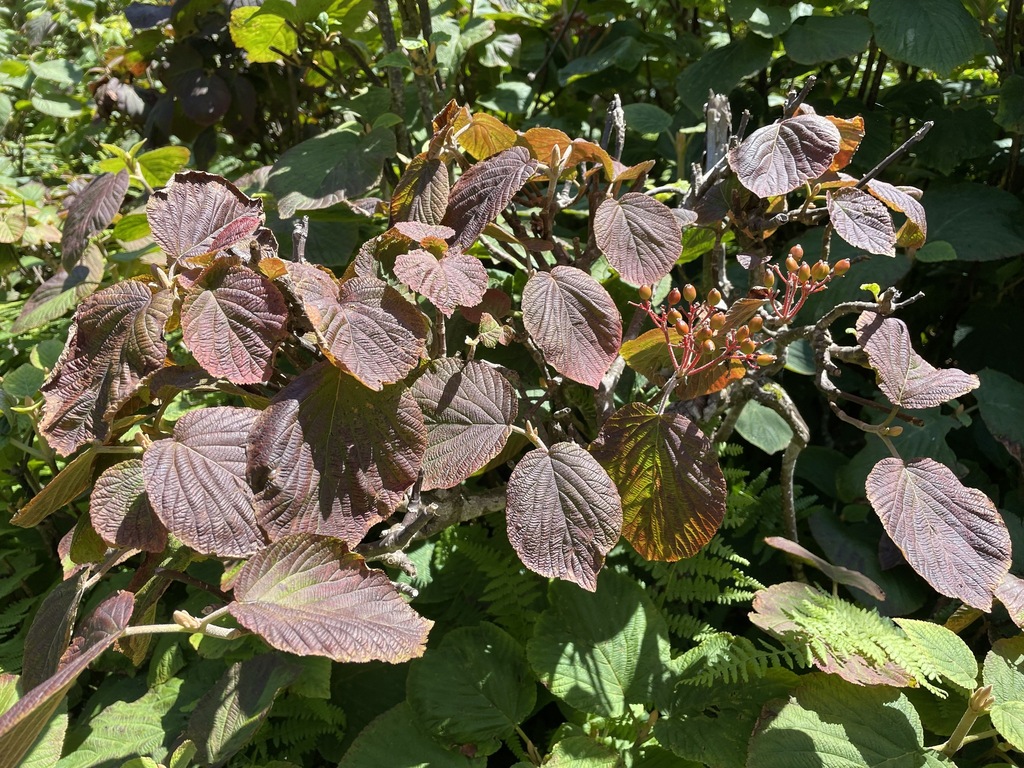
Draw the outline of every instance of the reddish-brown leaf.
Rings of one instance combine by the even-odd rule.
[[[61,240],[63,269],[67,272],[72,271],[83,253],[90,237],[108,226],[117,214],[127,192],[130,178],[127,171],[123,170],[116,174],[107,173],[94,178],[70,201]]]
[[[349,552],[344,542],[325,536],[299,534],[283,538],[257,553],[242,568],[234,587],[235,602],[228,609],[241,625],[256,633],[274,648],[288,653],[325,656],[339,662],[365,662],[373,660],[399,663],[422,655],[432,622],[422,618],[408,605],[383,571],[368,569],[362,558]]]
[[[881,460],[869,473],[866,483],[867,496],[889,535],[909,563],[936,591],[984,611],[990,611],[993,593],[1007,572],[1010,564],[1011,541],[1005,523],[990,499],[979,490],[963,486],[950,469],[932,459],[922,458],[905,461],[891,457]]]
[[[857,248],[863,249],[873,254],[895,256],[896,235],[891,216],[886,207],[868,193],[854,187],[845,187],[827,192],[827,207],[831,222],[837,234],[845,241]]]
[[[835,125],[839,131],[840,137],[840,148],[833,160],[828,170],[837,172],[849,165],[865,134],[864,121],[860,115],[848,119],[831,116],[824,117]]]
[[[921,203],[904,188],[898,187],[876,180],[872,180],[867,183],[867,188],[870,193],[883,202],[890,208],[906,215],[907,219],[896,234],[896,244],[902,247],[915,248],[922,246],[927,238],[927,223],[925,210]]]
[[[574,267],[557,266],[550,272],[537,272],[528,280],[523,292],[522,302],[524,327],[544,353],[546,359],[557,371],[574,380],[596,388],[618,353],[622,334],[621,319],[613,300],[604,288],[590,275]]]
[[[257,525],[253,493],[246,481],[246,444],[253,424],[260,412],[247,408],[213,407],[191,411],[182,416],[175,425],[173,438],[155,441],[144,454],[142,462],[145,488],[156,515],[172,534],[197,552],[228,557],[240,557],[250,555],[264,545],[266,539]]]
[[[480,324],[483,313],[495,318],[501,318],[507,315],[512,307],[511,297],[501,289],[491,288],[486,291],[479,303],[471,307],[460,307],[460,313],[469,323]]]
[[[269,380],[273,370],[273,358],[278,344],[285,335],[288,312],[283,295],[266,277],[248,268],[233,263],[228,259],[218,259],[203,271],[184,298],[181,309],[181,323],[184,343],[201,365],[213,375],[223,377],[236,384],[250,384]]]
[[[872,580],[863,574],[841,566],[836,566],[797,543],[783,537],[771,536],[764,539],[766,544],[788,554],[797,559],[818,569],[835,582],[860,589],[880,601],[884,601],[886,597],[884,591]]]
[[[531,570],[541,575],[570,581],[591,592],[597,589],[597,577],[607,554],[619,539],[623,520],[623,510],[615,485],[598,462],[578,444],[566,442],[553,445],[549,450],[536,449],[528,453],[520,460],[509,479],[507,490],[507,534],[510,542],[524,564]]]
[[[399,255],[396,260],[394,271],[399,280],[412,290],[424,296],[447,317],[451,317],[456,309],[463,306],[474,306],[482,300],[488,281],[487,273],[479,259],[458,251],[451,252],[439,259],[425,250],[418,249],[409,253]]]
[[[599,206],[594,219],[594,233],[595,241],[610,263],[626,281],[636,285],[653,284],[669,272],[682,253],[682,231],[680,222],[666,205],[651,197],[640,193],[628,193],[617,199],[609,198]]]
[[[545,127],[532,127],[519,136],[518,143],[528,148],[532,156],[541,163],[548,164],[552,156],[552,152],[556,147],[560,157],[572,148],[572,140],[561,130]]]
[[[664,385],[674,372],[672,358],[662,330],[653,328],[637,338],[623,343],[620,352],[628,366],[655,384]],[[687,400],[720,391],[731,382],[743,378],[746,372],[745,366],[740,362],[729,359],[681,380],[673,391],[672,396],[674,400]],[[674,328],[669,328],[669,338],[672,344],[679,344],[682,338]],[[727,322],[727,326],[742,317],[749,309],[749,304],[743,311],[739,311]]]
[[[130,459],[114,465],[103,472],[97,480],[90,497],[90,516],[94,530],[109,546],[141,549],[150,552],[161,552],[167,544],[167,530],[156,516],[150,504],[144,485],[142,460]]]
[[[283,389],[260,415],[252,431],[248,450],[250,482],[256,493],[257,518],[272,541],[292,533],[324,533],[357,544],[373,524],[395,512],[404,492],[417,478],[426,446],[426,431],[422,412],[411,394],[399,385],[372,391],[336,367],[324,362],[312,367]]]
[[[811,114],[804,114],[769,125],[755,131],[738,146],[729,151],[728,162],[742,184],[761,198],[787,194],[828,170],[841,147],[840,130],[826,118]]]
[[[409,163],[395,188],[390,203],[391,218],[396,221],[417,221],[429,224],[440,224],[448,205],[450,190],[449,172],[447,166],[437,158],[430,158],[425,154],[420,154]]]

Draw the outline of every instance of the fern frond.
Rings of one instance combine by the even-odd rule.
[[[764,677],[769,669],[783,667],[790,669],[810,666],[810,658],[786,647],[778,648],[766,643],[758,645],[745,638],[726,633],[717,633],[707,637],[694,648],[674,660],[682,682],[693,685],[710,686],[718,682],[736,683]]]

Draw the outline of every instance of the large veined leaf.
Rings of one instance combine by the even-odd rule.
[[[884,205],[868,193],[854,187],[846,187],[829,191],[827,195],[827,207],[831,222],[837,234],[848,243],[869,253],[895,256],[896,235],[891,216]]]
[[[902,320],[868,311],[860,315],[856,324],[859,343],[867,356],[869,364],[877,373],[879,388],[894,405],[914,409],[929,408],[961,396],[980,386],[978,377],[954,368],[937,370],[913,350],[908,328]]]
[[[383,571],[368,569],[361,557],[349,552],[343,541],[328,537],[309,534],[298,534],[280,539],[250,558],[240,571],[234,587],[235,600],[228,609],[240,624],[261,636],[272,647],[288,653],[325,656],[339,662],[361,662],[376,660],[399,663],[423,654],[426,638],[432,623],[421,617],[408,605]]]
[[[543,765],[547,768],[615,768],[619,765],[620,754],[614,747],[598,742],[594,737],[576,735],[563,738],[554,744],[549,755],[544,760]],[[666,758],[665,766],[680,765],[669,758]],[[654,761],[653,766],[662,764]],[[645,760],[641,765],[649,765]],[[644,755],[651,753],[647,750]]]
[[[85,249],[89,237],[102,230],[111,223],[118,212],[128,189],[129,181],[129,174],[123,170],[116,174],[103,174],[90,181],[70,202],[61,240],[62,256],[62,264],[67,273],[72,271]]]
[[[487,287],[488,277],[485,269],[479,259],[458,251],[450,252],[440,259],[421,248],[399,255],[396,260],[394,270],[396,277],[412,290],[423,295],[447,317],[451,317],[458,307],[467,306],[472,307],[480,302]]]
[[[17,318],[10,328],[10,334],[18,334],[46,324],[55,319],[63,316],[78,305],[82,300],[97,290],[103,277],[104,261],[102,253],[95,244],[87,246],[78,263],[69,271],[59,270],[39,286],[27,300]]]
[[[483,467],[502,450],[510,434],[517,411],[517,399],[510,383],[495,369],[480,361],[463,362],[453,358],[444,358],[433,363],[414,383],[411,391],[423,412],[426,429],[426,447],[423,459],[423,490],[454,487]]]
[[[517,133],[494,117],[485,113],[470,114],[468,109],[463,108],[456,117],[452,126],[457,135],[460,146],[473,157],[478,160],[483,160],[515,145],[517,140]]]
[[[285,2],[270,2],[263,6],[241,6],[232,8],[229,26],[232,42],[245,51],[248,61],[252,63],[268,63],[280,61],[283,56],[288,56],[296,51],[298,43],[295,26],[298,22],[298,13],[295,7]]]
[[[655,283],[669,272],[682,252],[682,229],[679,221],[665,204],[641,193],[628,193],[617,199],[610,198],[601,203],[594,216],[594,235],[595,241],[610,263],[620,274],[625,281],[638,285]]]
[[[581,447],[574,443],[565,442],[553,445],[547,450],[536,448],[521,459],[510,476],[507,489],[507,533],[509,541],[525,565],[541,575],[570,581],[592,592],[597,588],[597,576],[603,565],[605,556],[618,541],[622,527],[622,506],[615,485],[597,461]]]
[[[219,259],[204,270],[185,296],[181,309],[181,323],[184,343],[202,367],[215,376],[221,376],[236,384],[250,384],[269,380],[273,369],[273,359],[277,345],[284,336],[288,313],[284,297],[272,282],[257,272],[224,259]]]
[[[413,710],[407,702],[403,701],[370,722],[358,735],[339,763],[338,768],[379,768],[386,765],[401,768],[486,768],[486,756],[470,757],[455,749],[445,749],[418,721]],[[396,738],[396,733],[400,733],[402,738]]]
[[[994,591],[1009,569],[1011,541],[1006,525],[990,499],[981,491],[963,486],[950,469],[932,459],[920,458],[907,462],[891,457],[882,460],[871,470],[866,483],[867,496],[889,535],[912,567],[941,594],[957,598],[979,610],[990,611]]]
[[[637,582],[614,572],[604,574],[596,593],[585,592],[570,584],[556,581],[549,588],[549,607],[538,620],[527,648],[529,662],[538,678],[556,696],[575,709],[609,718],[622,716],[630,704],[645,704],[660,699],[668,672],[670,655],[667,624]]]
[[[865,135],[864,119],[860,115],[852,118],[841,118],[829,115],[825,117],[838,128],[840,135],[840,149],[830,165],[829,171],[840,171],[848,166],[861,143]],[[827,17],[806,17],[808,18],[823,19]],[[850,16],[855,19],[863,17]]]
[[[492,222],[533,174],[537,166],[537,161],[531,158],[529,150],[524,147],[512,147],[472,166],[457,180],[451,191],[447,209],[441,223],[457,231],[451,245],[467,248],[474,242],[488,224]]]
[[[79,675],[97,658],[118,639],[130,620],[135,599],[131,593],[120,591],[103,601],[85,622],[76,634],[59,670],[52,676],[31,690],[0,717],[0,768],[16,768],[51,718]]]
[[[62,702],[56,710],[54,715],[43,729],[30,749],[19,764],[19,768],[53,768],[60,758],[64,745],[68,722],[67,705]],[[25,686],[19,676],[11,674],[0,674],[0,716],[16,702]]]
[[[922,654],[928,657],[938,673],[965,692],[973,691],[976,685],[979,668],[973,652],[964,640],[950,629],[942,625],[926,621],[904,618],[895,618],[895,622],[906,634],[911,642],[920,649]]]
[[[96,456],[92,448],[82,452],[70,462],[37,494],[10,519],[13,524],[25,527],[35,526],[44,519],[73,501],[91,486],[93,479],[93,466]]]
[[[742,184],[757,195],[764,198],[786,194],[827,171],[840,148],[840,134],[838,128],[824,117],[808,114],[783,120],[755,131],[738,146],[729,151],[728,162]]]
[[[790,59],[801,64],[813,64],[855,57],[867,48],[872,34],[871,24],[864,16],[855,14],[832,16],[807,16],[795,21],[791,28],[782,36],[786,52]]]
[[[983,684],[992,686],[992,692],[995,702],[990,713],[992,723],[1003,737],[1019,750],[1024,748],[1024,636],[1011,637],[996,641],[984,660]]]
[[[355,376],[368,387],[378,390],[385,384],[400,381],[417,365],[425,351],[426,323],[420,311],[385,282],[372,277],[357,277],[346,281],[339,287],[327,273],[307,264],[290,264],[289,271],[306,312],[317,334],[322,350],[334,362]]]
[[[559,372],[572,379],[596,388],[618,354],[622,335],[621,318],[613,300],[603,286],[588,274],[574,267],[557,266],[549,272],[538,272],[529,278],[523,291],[522,302],[524,326],[551,365]]]
[[[616,412],[605,423],[591,451],[618,487],[623,506],[623,535],[641,555],[648,559],[672,561],[692,556],[711,539],[723,520],[727,493],[726,484],[712,445],[696,425],[680,414],[659,414],[643,403],[631,403]]]
[[[670,351],[665,339],[665,333],[660,329],[652,329],[622,344],[620,353],[629,366],[655,384],[664,385],[675,371]],[[747,370],[741,362],[729,359],[696,374],[684,377],[673,391],[673,399],[686,400],[719,391],[733,381],[742,378]],[[681,343],[682,338],[675,328],[670,328],[668,334],[670,342],[674,345]]]
[[[155,514],[146,493],[143,476],[143,462],[138,459],[130,459],[109,467],[97,479],[90,498],[90,517],[94,530],[108,544],[115,547],[136,548],[151,552],[161,552],[167,544],[167,530]]]
[[[232,184],[220,176],[198,171],[176,173],[166,187],[153,193],[147,203],[147,213],[153,237],[163,250],[173,259],[191,259],[228,247],[249,237],[265,219],[261,200],[248,198]]]
[[[246,444],[250,431],[259,412],[252,409],[222,406],[189,411],[176,422],[173,437],[154,442],[144,454],[142,460],[145,488],[154,511],[167,530],[198,553],[233,557],[246,556],[258,550],[266,540],[257,525],[253,493],[246,481]]]
[[[68,647],[80,605],[85,593],[85,582],[89,572],[84,569],[56,585],[46,596],[40,605],[26,634],[20,682],[22,691],[30,690],[50,677],[58,670],[60,659]]]
[[[492,624],[482,623],[478,626],[455,629],[446,634],[439,647],[429,649],[422,658],[411,662],[407,685],[408,701],[421,723],[429,728],[441,742],[476,746],[475,754],[490,754],[498,748],[500,741],[513,735],[516,727],[532,712],[536,701],[536,682],[527,662],[525,649],[511,636]]]
[[[851,686],[831,675],[806,676],[789,701],[767,710],[750,742],[746,768],[787,768],[825,764],[853,768],[879,768],[893,766],[917,766],[921,768],[938,768],[954,764],[936,752],[924,746],[924,735],[919,716],[905,695],[892,688]]]
[[[886,204],[890,209],[898,211],[906,215],[907,219],[896,234],[896,244],[905,247],[919,247],[924,244],[927,238],[927,221],[925,209],[917,199],[905,188],[898,187],[878,180],[870,180],[867,185],[867,190],[874,196]]]
[[[874,27],[875,38],[882,51],[892,58],[916,66],[934,70],[943,76],[984,50],[985,44],[978,21],[970,14],[959,0],[876,0],[869,6],[869,18]]]
[[[1024,422],[1019,418],[1019,414],[1024,411],[1024,383],[998,370],[986,368],[979,372],[981,386],[976,395],[981,417],[989,431],[1018,461],[1024,460]]]
[[[166,355],[166,346],[162,334],[172,308],[172,295],[167,291],[156,292],[142,281],[126,280],[115,284],[87,298],[80,304],[64,350],[53,372],[42,388],[45,400],[44,413],[40,428],[50,444],[63,455],[68,455],[92,439],[105,439],[108,432],[105,416],[133,394],[142,378],[162,366]]]
[[[272,540],[290,533],[325,533],[356,545],[373,524],[395,512],[405,490],[416,480],[427,443],[423,415],[411,393],[400,385],[374,391],[325,361],[309,369],[279,393],[254,424],[249,443],[249,478],[256,495],[257,518]]]
[[[450,186],[448,167],[438,158],[429,158],[425,153],[419,155],[409,163],[393,192],[390,204],[391,217],[396,221],[416,221],[434,225],[440,224],[448,205]]]

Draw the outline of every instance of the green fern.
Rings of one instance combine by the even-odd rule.
[[[324,699],[310,698],[287,692],[276,699],[266,721],[246,750],[247,759],[254,764],[274,758],[282,758],[306,764],[306,758],[316,754],[324,739],[329,737],[340,740],[346,720],[344,709]]]
[[[800,648],[776,647],[766,642],[756,644],[748,639],[723,632],[707,636],[695,647],[678,657],[674,662],[682,682],[692,685],[711,686],[718,682],[735,683],[741,682],[745,683],[764,677],[770,669],[808,667],[812,660],[809,654]]]

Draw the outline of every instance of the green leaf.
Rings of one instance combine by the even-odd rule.
[[[672,122],[672,116],[656,105],[643,103],[627,104],[623,109],[627,127],[645,136],[656,136],[662,132],[668,130]]]
[[[1017,74],[1006,76],[1000,89],[998,108],[994,119],[997,124],[1008,132],[1024,133],[1024,76]],[[3,124],[2,109],[0,106],[0,128]]]
[[[478,99],[477,104],[493,111],[514,114],[523,114],[527,111],[532,97],[533,89],[531,85],[527,83],[513,81],[498,84],[488,95]]]
[[[6,94],[0,93],[0,133],[4,130],[12,115],[14,110],[14,106],[10,99]]]
[[[28,223],[24,213],[20,210],[14,207],[0,211],[0,244],[17,243],[25,233]]]
[[[997,704],[1014,701],[1024,701],[1024,634],[1016,637],[996,641],[985,658],[983,672],[983,684],[992,686],[992,692]]]
[[[29,752],[18,765],[18,768],[52,768],[60,757],[63,747],[68,723],[67,704],[62,702],[55,715],[45,727]],[[19,699],[18,686],[23,687],[16,675],[0,674],[0,716]]]
[[[1019,418],[1024,409],[1024,384],[1009,375],[987,367],[978,374],[982,385],[975,393],[982,419],[991,434],[998,440],[1014,455],[1020,457],[1024,448],[1024,422]]]
[[[526,650],[530,663],[542,683],[567,704],[581,711],[608,717],[620,717],[630,704],[647,704],[660,697],[670,656],[667,625],[638,583],[614,572],[607,572],[600,581],[596,592],[589,593],[565,582],[552,583],[549,590],[550,607],[539,618]]]
[[[953,764],[924,746],[922,726],[918,715],[905,696],[892,688],[852,686],[832,676],[810,675],[778,711],[751,739],[746,768],[791,768],[795,765],[823,765],[847,768],[868,768],[902,766],[921,768],[936,768]]]
[[[281,60],[282,56],[288,56],[297,50],[297,36],[289,21],[295,9],[283,0],[269,0],[260,7],[239,7],[232,11],[229,26],[231,37],[236,46],[245,50],[248,60],[252,63],[271,63]]]
[[[543,764],[546,768],[616,768],[619,764],[619,753],[612,748],[599,743],[589,736],[570,736],[559,741],[553,745],[550,755],[546,758]]]
[[[728,93],[745,78],[766,68],[770,62],[774,46],[772,41],[751,33],[744,38],[708,52],[684,69],[677,79],[676,85],[680,100],[695,115],[703,117],[703,106],[707,99],[709,88],[718,93]]]
[[[979,668],[973,653],[964,641],[956,634],[944,626],[925,621],[903,618],[895,618],[895,623],[902,628],[912,642],[927,658],[936,671],[949,681],[967,691],[973,691],[976,685]]]
[[[26,398],[33,398],[37,394],[45,379],[45,373],[27,362],[3,376],[2,383],[3,390],[20,402]]]
[[[874,26],[875,38],[882,51],[892,58],[908,64],[933,70],[946,77],[957,67],[965,63],[985,48],[979,24],[966,9],[960,0],[872,0],[869,9],[869,17]]]
[[[146,215],[141,213],[124,215],[114,227],[112,231],[113,237],[124,244],[129,244],[144,240],[151,241],[151,229]]]
[[[931,240],[918,250],[916,254],[916,259],[921,262],[930,263],[948,261],[953,261],[957,259],[957,253],[951,244],[945,241],[937,240]]]
[[[803,18],[795,22],[782,38],[787,55],[798,64],[812,65],[856,56],[867,48],[872,32],[871,24],[866,17],[852,13],[843,15],[831,16],[812,16]]]
[[[104,268],[103,252],[94,244],[86,245],[86,250],[79,263],[68,272],[62,269],[45,281],[36,289],[25,303],[17,318],[10,328],[11,333],[18,334],[44,325],[67,314],[70,310],[78,306],[81,301],[96,291],[102,279]]]
[[[57,93],[47,93],[36,92],[31,95],[31,104],[36,110],[45,115],[61,119],[73,118],[81,115],[84,104],[73,97]]]
[[[11,518],[11,523],[24,527],[33,527],[51,514],[73,501],[92,485],[92,468],[96,454],[90,449],[86,449],[67,465],[37,494]]]
[[[491,624],[483,623],[478,626],[456,629],[448,633],[439,647],[430,649],[423,657],[411,664],[407,683],[408,701],[418,718],[442,743],[474,744],[477,754],[491,754],[498,748],[500,741],[513,735],[515,728],[532,712],[536,699],[536,682],[530,670],[523,647],[504,631]]]
[[[766,453],[773,454],[783,450],[788,446],[792,436],[792,430],[783,418],[772,410],[752,400],[746,403],[735,426],[737,432],[746,440]]]
[[[153,188],[165,186],[173,175],[187,165],[190,158],[190,150],[183,146],[166,146],[143,153],[136,158],[146,182]]]
[[[55,58],[50,60],[41,62],[30,61],[28,64],[31,71],[37,78],[55,83],[59,85],[75,85],[82,79],[82,71],[74,63],[67,59]]]
[[[1007,701],[995,705],[990,712],[991,721],[1000,734],[1018,750],[1024,750],[1024,701]]]
[[[606,70],[613,67],[627,71],[634,69],[640,63],[649,48],[632,37],[620,37],[614,41],[593,53],[572,60],[564,67],[559,70],[558,77],[559,85],[564,86],[583,78]]]

